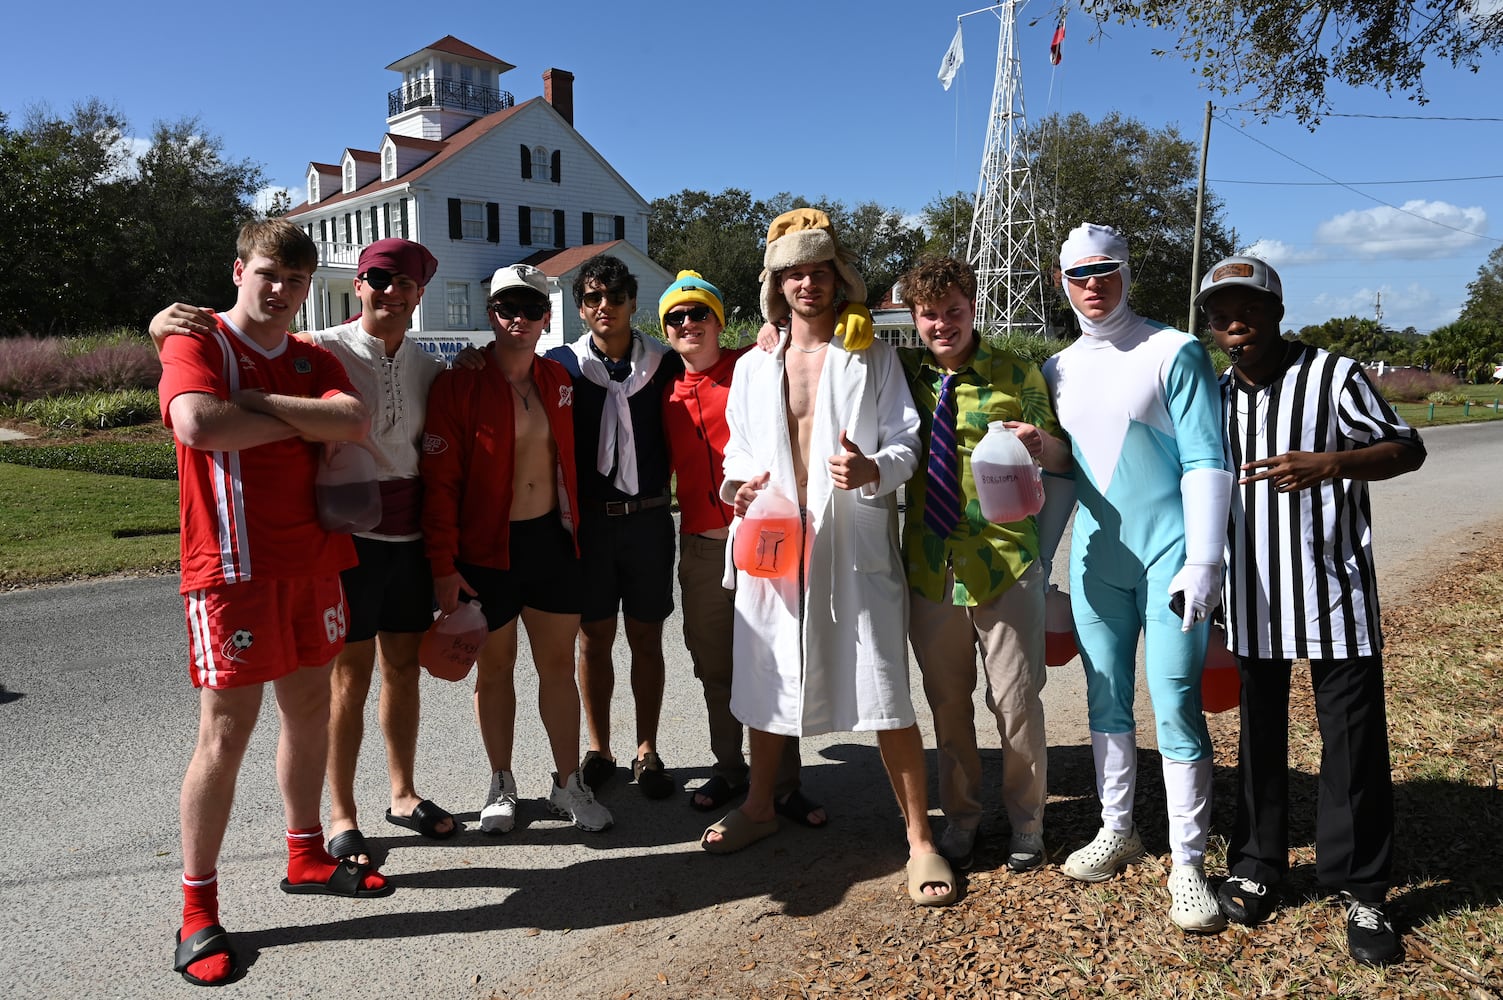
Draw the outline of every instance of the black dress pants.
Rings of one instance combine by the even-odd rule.
[[[1381,655],[1363,657],[1311,660],[1311,678],[1322,743],[1316,818],[1316,870],[1320,884],[1372,904],[1381,904],[1390,883],[1394,812]],[[1242,685],[1240,707],[1239,807],[1228,856],[1229,873],[1272,885],[1280,882],[1288,870],[1288,755],[1290,660],[1237,657]]]

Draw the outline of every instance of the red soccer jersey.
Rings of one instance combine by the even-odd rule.
[[[349,535],[326,533],[317,520],[314,483],[320,446],[295,437],[239,451],[203,451],[176,442],[181,513],[181,592],[256,579],[277,579],[335,573],[357,562]],[[171,428],[170,402],[181,393],[203,393],[227,400],[237,390],[252,389],[280,395],[325,398],[341,393],[356,394],[338,360],[327,350],[289,338],[268,352],[238,332],[222,315],[215,334],[173,336],[164,341],[159,396],[164,423]]]

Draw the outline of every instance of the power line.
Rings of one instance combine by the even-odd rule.
[[[1322,112],[1318,118],[1349,118],[1391,120],[1498,123],[1503,122],[1503,117],[1424,115],[1414,114],[1405,115],[1393,114]],[[1231,111],[1250,112],[1256,114],[1261,113],[1261,109],[1253,107],[1239,106],[1225,109]]]
[[[1432,219],[1385,201],[1357,188],[1346,182],[1340,181],[1280,150],[1268,143],[1255,137],[1231,122],[1224,113],[1219,116],[1225,125],[1244,137],[1335,185],[1344,188],[1361,197],[1400,213],[1432,225],[1475,238],[1503,244],[1503,239],[1488,236]]]
[[[1270,186],[1340,186],[1344,187],[1423,184],[1495,180],[1503,179],[1503,175],[1478,175],[1476,176],[1402,180],[1358,181],[1345,182],[1335,181],[1278,181],[1243,179],[1207,179],[1220,184],[1240,184]]]

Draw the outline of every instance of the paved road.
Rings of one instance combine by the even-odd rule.
[[[250,973],[220,994],[229,997],[478,997],[528,995],[555,997],[617,996],[624,984],[651,985],[656,969],[673,978],[694,961],[715,960],[725,971],[718,993],[738,994],[769,971],[737,972],[745,954],[756,958],[761,915],[816,915],[853,899],[890,907],[904,858],[900,823],[871,737],[843,735],[805,742],[806,784],[837,818],[829,831],[788,828],[764,847],[727,858],[708,857],[696,845],[704,820],[683,797],[650,804],[622,779],[602,796],[618,817],[614,831],[589,836],[549,818],[542,800],[549,774],[526,654],[518,667],[520,709],[516,771],[525,802],[516,832],[495,840],[474,832],[488,774],[470,716],[468,686],[424,679],[425,716],[419,754],[420,791],[457,812],[471,830],[440,846],[384,824],[384,764],[372,712],[359,789],[365,829],[400,889],[387,899],[359,901],[285,896],[276,889],[285,861],[273,768],[275,722],[269,698],[244,768],[221,865],[222,911]],[[109,581],[0,595],[0,761],[0,997],[122,997],[201,996],[169,971],[172,934],[178,917],[177,793],[196,725],[196,702],[185,675],[185,637],[174,579]],[[1386,597],[1503,522],[1503,491],[1498,490],[1503,431],[1497,424],[1429,430],[1430,459],[1420,473],[1373,488]],[[670,684],[664,712],[662,751],[681,783],[696,784],[706,776],[707,734],[697,685],[679,642],[677,617],[668,624]],[[1050,809],[1093,809],[1079,670],[1052,670],[1048,699],[1053,787],[1080,784],[1079,795]],[[616,705],[616,731],[630,734],[630,704],[623,692]]]

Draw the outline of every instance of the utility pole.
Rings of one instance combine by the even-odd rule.
[[[1037,233],[1034,190],[1025,143],[1027,122],[1023,101],[1021,66],[1017,51],[1015,25],[1018,0],[1009,0],[985,9],[998,14],[1000,24],[997,63],[988,130],[974,205],[968,255],[977,277],[976,328],[997,333],[1015,332],[1047,336],[1052,334],[1044,304],[1044,282]]]
[[[1209,140],[1212,115],[1212,103],[1207,100],[1204,123],[1196,204],[1192,256],[1192,270],[1190,286],[1190,302],[1186,330],[1193,337],[1196,332],[1196,309],[1194,303],[1200,281],[1200,254],[1202,242],[1203,215]]]

